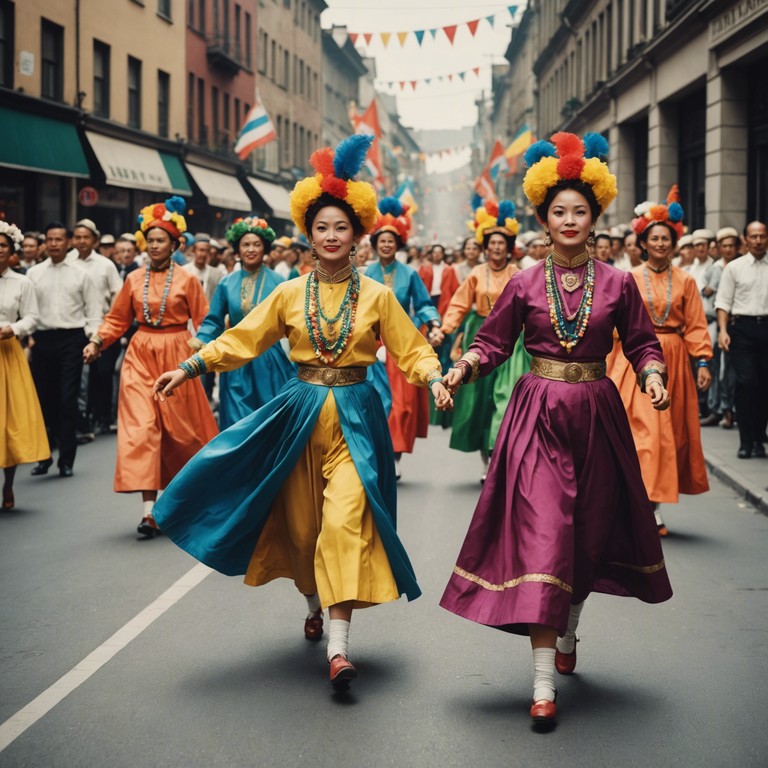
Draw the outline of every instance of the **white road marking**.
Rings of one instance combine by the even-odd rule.
[[[199,563],[178,580],[167,590],[73,668],[32,701],[0,725],[0,753],[17,738],[81,685],[190,591],[202,582],[212,571],[209,567]]]

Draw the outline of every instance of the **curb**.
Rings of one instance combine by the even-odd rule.
[[[768,491],[751,482],[733,467],[719,457],[704,451],[704,458],[708,471],[726,485],[739,493],[760,513],[768,516]]]

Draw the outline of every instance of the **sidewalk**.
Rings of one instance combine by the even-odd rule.
[[[704,456],[708,471],[722,482],[738,492],[761,513],[768,515],[768,459],[751,458],[747,459],[738,459],[736,454],[739,446],[738,429],[726,430],[716,426],[701,428]]]

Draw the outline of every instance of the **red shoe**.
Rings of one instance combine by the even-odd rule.
[[[350,681],[357,677],[357,671],[353,664],[342,655],[335,655],[330,662],[330,681],[332,686],[337,690],[344,690],[348,689]]]
[[[530,715],[536,727],[542,729],[549,729],[553,727],[556,721],[556,705],[554,701],[550,701],[545,699],[542,699],[537,701],[533,701],[530,711]]]
[[[666,537],[669,535],[669,531],[665,524],[662,524],[658,525],[658,532],[660,537]]]
[[[304,635],[307,640],[315,641],[320,640],[323,634],[323,614],[321,610],[318,613],[309,615],[306,619],[304,625]]]
[[[556,649],[555,660],[555,667],[558,673],[565,675],[569,675],[574,672],[576,664],[576,648],[575,645],[572,653],[563,653]]]

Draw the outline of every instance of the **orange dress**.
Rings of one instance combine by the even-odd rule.
[[[189,459],[219,432],[200,380],[195,380],[180,388],[162,405],[153,399],[152,386],[162,372],[173,369],[190,355],[188,321],[198,327],[208,312],[208,304],[198,279],[177,266],[174,270],[161,325],[155,329],[144,318],[143,299],[146,267],[130,273],[98,333],[106,347],[120,339],[136,319],[140,327],[132,338],[121,369],[118,409],[118,438],[114,491],[121,492],[164,489]],[[157,320],[169,270],[149,272],[148,303],[151,320]]]
[[[607,361],[609,375],[618,388],[627,411],[640,463],[644,483],[650,500],[655,503],[677,503],[680,494],[701,494],[709,489],[703,454],[699,421],[697,391],[690,358],[712,359],[712,349],[702,302],[695,280],[685,270],[670,266],[670,272],[656,273],[647,268],[654,308],[650,314],[665,357],[671,406],[665,411],[657,411],[651,406],[649,398],[641,393],[631,366],[622,353],[617,339]],[[649,304],[645,265],[631,270],[647,309]],[[661,323],[667,304],[669,275],[672,280],[671,301],[668,316]]]

